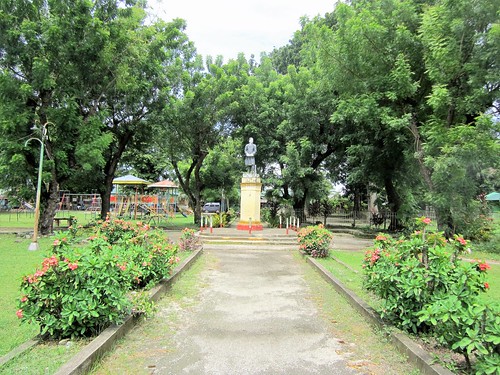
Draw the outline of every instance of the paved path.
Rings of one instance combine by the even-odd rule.
[[[346,359],[336,353],[341,351],[341,343],[329,333],[313,302],[309,298],[310,290],[303,278],[301,267],[291,252],[282,250],[234,249],[207,250],[210,257],[215,257],[217,266],[205,271],[207,286],[201,292],[199,303],[186,319],[186,324],[174,337],[175,349],[158,358],[153,374],[162,374],[355,374],[358,372],[346,366]]]

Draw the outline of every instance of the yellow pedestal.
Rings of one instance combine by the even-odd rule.
[[[262,230],[263,228],[260,218],[260,206],[261,188],[262,186],[260,177],[256,175],[243,175],[241,183],[240,218],[240,220],[237,225],[237,230],[250,230],[250,225],[252,230]]]

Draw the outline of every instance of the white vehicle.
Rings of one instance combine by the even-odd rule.
[[[202,208],[202,212],[209,213],[215,213],[220,212],[220,203],[216,202],[208,202],[210,203],[206,203]]]

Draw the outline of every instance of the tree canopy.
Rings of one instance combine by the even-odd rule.
[[[297,209],[307,209],[312,200],[325,201],[331,183],[342,183],[355,203],[374,190],[387,198],[387,207],[402,219],[427,204],[436,208],[440,228],[450,235],[476,227],[482,212],[482,194],[499,188],[499,132],[500,0],[355,0],[338,3],[328,15],[304,20],[289,44],[263,54],[258,62],[241,54],[224,63],[221,56],[214,59],[197,55],[195,47],[183,32],[187,24],[182,20],[149,22],[143,1],[65,0],[47,1],[9,0],[0,3],[0,171],[4,175],[0,186],[23,200],[32,197],[39,150],[35,143],[25,146],[23,142],[34,134],[31,126],[48,124],[47,162],[44,168],[44,231],[49,231],[59,188],[83,191],[96,188],[103,198],[103,216],[108,211],[113,179],[119,167],[131,168],[149,180],[168,175],[178,181],[199,218],[202,202],[222,190],[236,199],[238,175],[243,169],[242,149],[250,136],[258,146],[256,166],[273,198],[290,203]],[[390,223],[394,229],[406,224],[403,219]]]

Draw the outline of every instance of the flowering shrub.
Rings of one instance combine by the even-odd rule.
[[[305,252],[313,257],[318,257],[320,258],[329,256],[329,249],[331,241],[333,237],[332,233],[326,229],[321,225],[311,226],[305,227],[299,230],[298,235],[299,248]]]
[[[33,274],[25,276],[21,284],[22,296],[19,303],[19,309],[16,314],[23,322],[39,322],[42,336],[55,338],[94,335],[110,324],[120,322],[129,312],[142,310],[133,306],[128,297],[129,290],[150,285],[157,282],[168,275],[172,267],[179,260],[175,255],[178,247],[172,244],[162,232],[152,231],[141,223],[137,225],[120,221],[111,222],[107,220],[97,228],[85,247],[77,247],[66,238],[64,234],[56,238],[51,248],[51,255],[42,261],[42,267]]]
[[[43,261],[42,268],[31,275],[25,276],[21,284],[22,297],[17,315],[22,321],[39,323],[42,337],[55,337],[86,336],[95,334],[111,323],[118,323],[130,311],[131,307],[126,295],[127,289],[122,284],[117,282],[120,276],[111,253],[95,255],[90,252],[77,252],[61,240],[56,240],[53,246],[54,254]]]
[[[433,332],[439,341],[465,356],[470,367],[470,354],[474,354],[477,359],[475,369],[481,373],[478,369],[489,372],[487,363],[498,363],[500,346],[500,311],[497,305],[486,306],[480,302],[479,295],[488,289],[489,285],[486,281],[486,275],[489,265],[484,262],[471,263],[460,261],[460,255],[468,251],[468,243],[463,237],[456,235],[447,241],[441,234],[427,231],[430,219],[421,218],[417,220],[418,229],[408,238],[393,239],[389,236],[377,235],[373,249],[367,252],[363,264],[365,279],[365,286],[383,300],[381,316],[404,330],[414,332]]]
[[[201,243],[198,236],[197,237],[196,232],[194,229],[184,228],[182,231],[181,238],[180,236],[179,246],[180,250],[185,251],[193,251],[197,250],[201,247]]]

